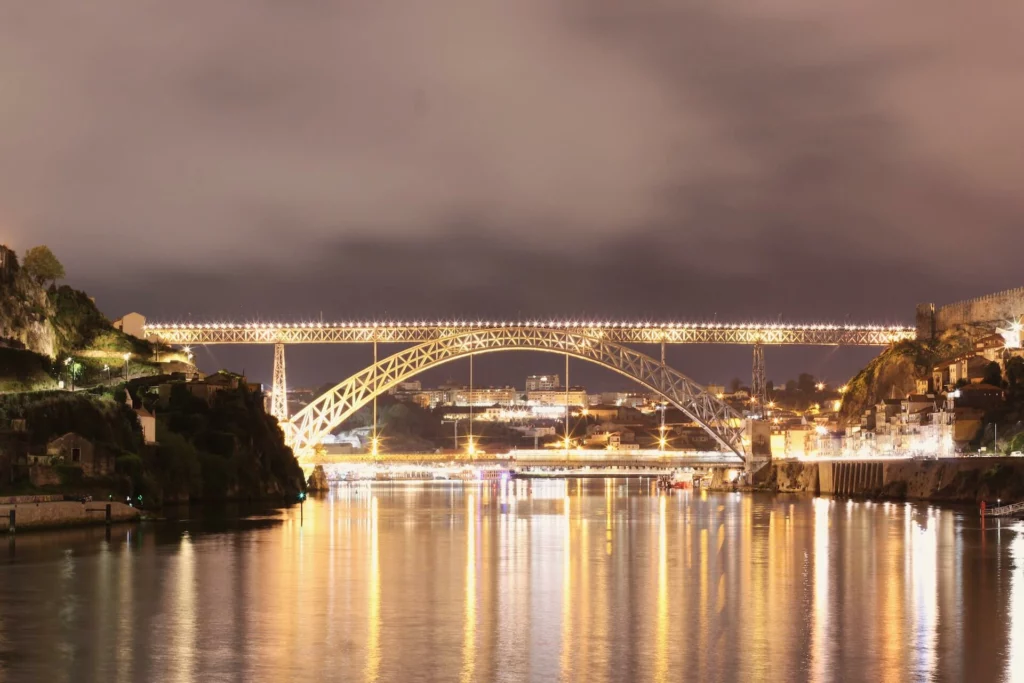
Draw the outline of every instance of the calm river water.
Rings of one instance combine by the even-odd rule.
[[[0,681],[610,681],[979,681],[1024,680],[1024,523],[981,524],[976,510],[793,497],[681,492],[662,497],[639,480],[519,482],[500,487],[455,483],[343,486],[299,506],[234,520],[234,511],[189,511],[194,519],[137,526],[20,534],[0,548]]]

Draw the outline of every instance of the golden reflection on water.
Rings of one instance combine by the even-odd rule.
[[[669,681],[669,662],[668,651],[669,625],[668,561],[666,508],[668,500],[667,496],[661,496],[659,500],[658,531],[658,545],[657,604],[655,646],[655,663],[654,680],[659,681]]]
[[[571,500],[569,496],[567,480],[566,489],[563,498],[563,507],[562,524],[563,528],[562,549],[562,563],[563,567],[561,593],[561,620],[562,618],[560,660],[561,678],[566,681],[570,678],[572,670],[573,625],[572,606],[573,593],[572,586],[572,559],[571,514]]]
[[[1010,625],[1009,629],[1005,676],[1008,683],[1024,683],[1024,522],[1018,522],[1014,539],[1010,544],[1010,554],[1014,567],[1012,576],[1009,583],[1011,587],[1010,592],[1009,613]]]
[[[195,680],[196,648],[196,621],[195,568],[196,560],[191,535],[186,531],[182,536],[178,552],[171,635],[172,642],[171,649],[174,654],[174,672],[173,679],[185,683]]]
[[[1024,534],[1018,521],[980,527],[976,514],[921,505],[850,503],[837,500],[677,492],[667,495],[609,480],[602,482],[512,482],[499,485],[371,486],[339,487],[327,501],[309,500],[302,527],[296,507],[258,528],[203,533],[147,529],[149,544],[88,545],[88,552],[64,551],[64,536],[25,538],[0,584],[0,681],[11,680],[231,680],[224,672],[241,671],[233,680],[615,681],[732,680],[811,681],[1024,680]],[[30,659],[47,664],[34,678],[8,669]],[[11,588],[29,586],[38,600],[28,601]],[[30,554],[36,542],[48,559]]]
[[[132,680],[133,629],[132,611],[134,603],[133,598],[133,574],[134,560],[131,548],[131,532],[128,532],[127,541],[120,552],[119,569],[118,621],[117,632],[116,665],[117,681],[126,683]]]
[[[474,680],[476,665],[476,626],[477,578],[476,545],[477,512],[474,493],[467,493],[466,498],[465,524],[466,528],[466,549],[464,615],[463,626],[462,667],[460,678],[464,683]]]
[[[368,606],[367,649],[367,659],[365,667],[365,680],[369,683],[377,681],[379,677],[382,654],[381,647],[381,581],[378,498],[375,494],[370,499],[369,538]]]
[[[924,513],[921,520],[913,520],[909,510],[907,516],[909,524],[908,533],[911,547],[909,575],[912,580],[912,595],[914,607],[913,620],[915,635],[914,649],[917,659],[916,672],[927,680],[933,678],[936,672],[937,609],[938,589],[936,570],[937,552],[936,511],[932,509]]]
[[[830,499],[815,498],[813,502],[813,606],[811,632],[811,676],[814,681],[829,681],[833,674],[830,664],[830,652],[829,633],[830,629],[829,612],[830,569],[829,565],[830,523]]]

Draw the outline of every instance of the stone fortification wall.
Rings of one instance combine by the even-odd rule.
[[[1024,315],[1024,286],[943,306],[933,310],[932,333],[940,333],[954,326],[973,323],[988,323],[1001,322]],[[924,304],[918,307],[918,332],[921,337],[927,324],[923,319],[927,314],[930,304]]]

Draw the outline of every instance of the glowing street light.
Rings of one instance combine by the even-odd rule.
[[[822,391],[826,388],[826,384],[824,382],[820,382],[816,384],[816,388],[818,391]]]
[[[840,386],[838,390],[838,392],[842,394],[846,393],[849,389],[848,385],[844,384],[845,385]]]
[[[125,381],[127,382],[129,378],[129,364],[131,356],[131,352],[127,352],[122,356],[125,362],[124,366],[125,376]]]

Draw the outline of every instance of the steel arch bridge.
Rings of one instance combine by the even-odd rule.
[[[658,394],[697,423],[726,451],[734,453],[747,463],[748,455],[743,438],[743,419],[732,408],[681,373],[660,361],[615,342],[569,330],[538,327],[499,327],[488,329],[476,329],[434,339],[404,350],[382,360],[343,381],[282,424],[288,441],[297,452],[308,452],[335,428],[377,395],[421,372],[460,358],[498,351],[526,350],[556,353],[595,363],[630,378]]]

